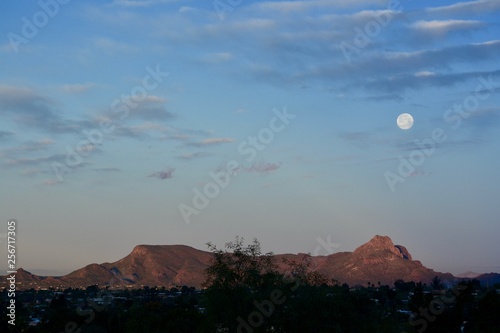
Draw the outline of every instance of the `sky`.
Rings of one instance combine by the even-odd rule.
[[[115,262],[128,254],[138,244],[186,244],[206,251],[209,240],[221,247],[238,235],[249,241],[257,237],[265,252],[325,254],[353,250],[378,234],[390,236],[395,244],[403,245],[427,267],[443,272],[500,272],[500,216],[498,171],[500,167],[500,62],[500,1],[399,1],[363,0],[255,1],[125,0],[91,1],[43,0],[0,3],[0,217],[1,265],[6,268],[7,221],[16,219],[17,266],[37,274],[62,275],[91,263]],[[410,113],[415,120],[412,129],[400,130],[395,121],[401,113]]]

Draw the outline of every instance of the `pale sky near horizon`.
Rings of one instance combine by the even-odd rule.
[[[250,241],[256,236],[265,251],[320,254],[353,250],[377,234],[390,236],[395,243],[406,246],[414,258],[430,268],[444,272],[500,272],[500,213],[498,180],[500,141],[500,1],[384,1],[380,0],[240,1],[229,1],[150,0],[69,1],[44,0],[0,3],[0,262],[5,268],[7,220],[17,219],[18,266],[38,274],[61,275],[89,264],[116,261],[130,253],[137,244],[186,244],[205,251],[208,240],[221,245],[239,235]],[[395,121],[400,113],[410,113],[416,121],[410,130],[399,129]],[[330,249],[323,245],[329,242],[337,244]]]

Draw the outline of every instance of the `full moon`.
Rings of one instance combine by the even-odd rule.
[[[400,114],[397,119],[397,123],[398,127],[404,130],[408,130],[409,129],[413,126],[414,120],[411,114],[407,113],[402,113],[404,114]]]

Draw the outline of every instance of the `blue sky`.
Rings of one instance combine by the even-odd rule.
[[[6,222],[14,217],[18,222],[18,266],[39,274],[63,274],[93,262],[115,261],[129,253],[136,244],[187,244],[203,250],[207,241],[221,245],[237,236],[260,239],[265,251],[324,254],[334,251],[351,251],[377,234],[389,235],[395,243],[405,245],[414,257],[433,269],[455,273],[500,271],[499,252],[500,216],[498,177],[500,138],[499,1],[422,1],[336,0],[215,2],[140,0],[84,1],[43,0],[39,2],[9,2],[0,4],[0,219]],[[410,131],[397,128],[396,119],[400,113],[411,113],[416,121]],[[331,249],[320,245],[329,239],[339,245]]]

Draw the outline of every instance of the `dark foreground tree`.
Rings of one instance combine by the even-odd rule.
[[[378,326],[394,324],[388,319],[382,320],[384,316],[381,308],[376,306],[373,300],[375,289],[366,290],[350,293],[348,288],[337,285],[311,269],[312,258],[306,254],[298,261],[285,260],[281,263],[276,262],[271,253],[262,254],[259,242],[255,240],[249,245],[245,246],[242,238],[237,237],[234,242],[227,243],[224,250],[218,249],[210,243],[209,246],[214,254],[213,260],[206,271],[205,296],[206,318],[203,332],[227,332],[248,333],[271,332],[279,333],[328,332],[348,332],[369,333],[380,332]],[[398,325],[392,325],[397,331]]]
[[[215,256],[206,271],[206,280],[204,284],[206,288],[205,297],[207,313],[207,325],[206,330],[212,332],[227,329],[231,332],[236,332],[242,321],[246,321],[249,315],[256,310],[254,302],[269,299],[272,291],[280,286],[283,282],[283,276],[278,272],[278,268],[272,253],[262,253],[260,244],[256,239],[250,244],[245,247],[243,238],[237,236],[234,242],[225,243],[225,250],[219,249],[211,243],[207,244]],[[267,327],[268,323],[263,322],[258,326]]]

